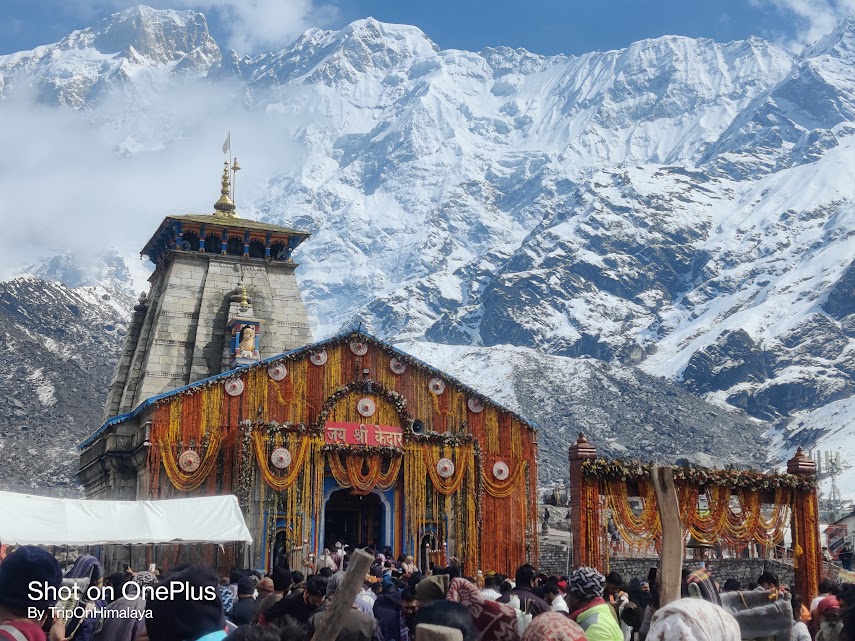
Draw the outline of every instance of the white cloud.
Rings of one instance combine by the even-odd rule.
[[[263,50],[280,49],[288,45],[309,27],[325,27],[337,17],[337,8],[328,4],[317,4],[312,0],[148,0],[143,4],[160,9],[192,9],[205,13],[208,18],[215,19],[227,37],[226,45],[241,54],[245,54]],[[139,5],[139,0],[79,0],[73,4],[75,14],[103,17],[107,13]]]
[[[270,177],[294,170],[303,160],[304,149],[294,142],[295,131],[309,122],[306,115],[293,114],[286,103],[283,114],[247,109],[236,86],[224,81],[216,84],[200,83],[173,87],[162,95],[149,95],[143,105],[132,94],[120,94],[91,110],[78,111],[39,104],[35,91],[27,91],[19,85],[0,105],[0,122],[15,123],[14,127],[0,127],[0,215],[5,233],[0,234],[0,278],[6,278],[42,257],[69,252],[86,259],[110,248],[130,257],[137,253],[166,214],[211,213],[217,197],[224,156],[220,150],[227,131],[231,131],[232,146],[244,169],[238,174],[237,197],[240,215],[253,214],[240,207],[265,190]],[[299,94],[301,88],[288,88],[286,100]]]
[[[845,18],[850,12],[855,11],[855,0],[752,0],[752,3],[759,6],[770,5],[782,12],[791,14],[797,19],[798,23],[794,41],[788,44],[794,49],[814,42],[824,35],[832,31],[838,22]]]
[[[218,13],[222,27],[228,31],[229,47],[239,52],[245,52],[263,49],[278,49],[283,47],[311,26],[319,26],[328,24],[335,14],[335,8],[329,5],[315,6],[312,0],[196,0],[188,3],[188,8],[210,9]]]

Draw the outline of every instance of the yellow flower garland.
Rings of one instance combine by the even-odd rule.
[[[397,481],[403,458],[399,455],[393,455],[386,473],[382,472],[383,455],[377,454],[363,455],[357,452],[348,453],[344,464],[342,464],[339,453],[334,451],[327,456],[333,476],[338,484],[344,488],[353,488],[357,494],[365,495],[376,489],[385,491],[391,488]],[[368,466],[368,474],[362,473],[363,462]]]
[[[485,470],[483,481],[485,491],[492,496],[499,498],[505,498],[513,494],[521,479],[524,478],[525,465],[525,461],[517,460],[514,469],[510,472],[508,477],[504,481],[500,481],[495,478],[492,473],[492,469]]]
[[[303,470],[307,455],[310,450],[312,441],[310,437],[297,435],[297,438],[290,438],[296,435],[289,434],[285,444],[289,445],[289,451],[293,457],[291,463],[283,475],[277,470],[271,467],[270,460],[270,454],[274,448],[283,443],[279,435],[271,444],[266,435],[260,430],[253,430],[252,436],[255,452],[255,458],[263,479],[268,486],[277,491],[282,491],[291,487]]]
[[[473,446],[469,444],[457,447],[454,463],[455,467],[455,472],[450,478],[446,479],[440,476],[437,469],[437,464],[444,455],[439,445],[425,445],[423,451],[428,474],[435,489],[445,496],[451,495],[459,490],[464,479],[467,466],[473,455]]]

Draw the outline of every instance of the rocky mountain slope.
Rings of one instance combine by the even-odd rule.
[[[775,429],[736,457],[774,445],[772,463],[787,455],[796,441],[809,446],[822,434],[792,433],[815,412],[851,397],[855,388],[855,311],[852,307],[855,167],[855,19],[844,20],[834,31],[795,57],[758,37],[726,44],[671,36],[636,43],[623,50],[554,58],[504,47],[477,52],[442,50],[417,28],[362,19],[339,31],[311,30],[281,50],[253,56],[219,52],[199,13],[134,8],[45,47],[0,58],[0,95],[8,101],[36,85],[38,105],[84,110],[98,134],[115,143],[117,162],[138,153],[123,142],[139,133],[133,116],[154,103],[146,98],[217,87],[235,123],[264,121],[271,125],[271,139],[241,153],[242,162],[280,145],[291,155],[239,198],[242,214],[313,231],[295,256],[317,338],[357,321],[377,334],[441,355],[456,344],[469,361],[499,353],[527,365],[493,381],[477,380],[538,413],[548,390],[561,399],[537,419],[562,439],[558,426],[590,426],[597,442],[627,444],[632,455],[695,457],[726,449],[735,434]],[[721,408],[692,405],[691,419],[663,428],[663,416],[683,406],[659,403],[674,383]],[[148,154],[199,132],[170,111],[161,130],[146,131]],[[602,395],[575,395],[575,380],[609,380],[622,395],[649,399],[624,412]],[[641,444],[624,416],[645,415],[640,406],[669,408],[647,422],[660,440]],[[605,407],[603,421],[585,422],[593,407]],[[697,444],[688,423],[713,440]],[[150,211],[152,230],[166,211]]]
[[[127,297],[99,286],[83,286],[73,289],[59,283],[30,278],[20,278],[0,283],[0,324],[2,328],[0,381],[4,392],[0,400],[0,449],[3,461],[0,489],[40,493],[50,487],[53,493],[77,494],[76,472],[78,463],[76,443],[97,425],[126,329],[127,308],[133,302]]]

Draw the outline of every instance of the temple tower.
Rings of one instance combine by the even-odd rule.
[[[230,194],[230,168],[226,161],[221,182],[221,194],[212,214],[167,216],[140,253],[155,263],[150,290],[134,309],[126,341],[111,384],[103,419],[129,412],[146,399],[237,366],[246,365],[310,343],[312,339],[305,310],[296,279],[292,251],[309,237],[308,233],[238,217]],[[239,169],[236,160],[231,171]]]

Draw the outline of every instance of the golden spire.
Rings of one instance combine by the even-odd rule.
[[[215,212],[213,216],[233,218],[237,218],[235,211],[235,205],[229,195],[230,190],[229,179],[229,163],[225,160],[223,174],[221,182],[221,196],[214,206]]]
[[[240,297],[241,295],[239,306],[241,310],[247,310],[249,306],[248,294],[246,286],[242,284],[241,289]]]

